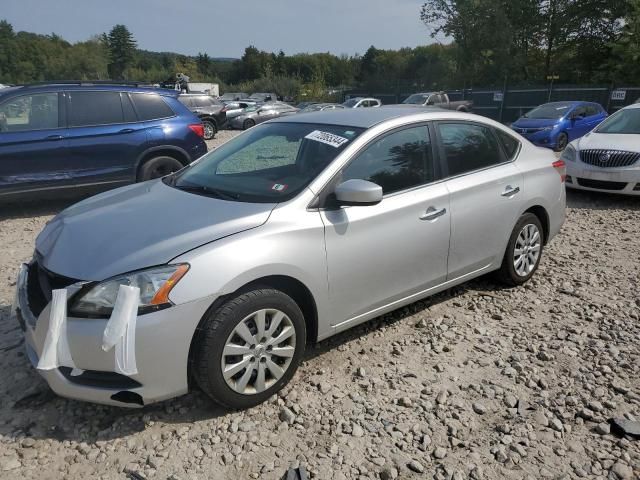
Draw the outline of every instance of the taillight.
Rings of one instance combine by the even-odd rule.
[[[197,135],[202,138],[204,137],[204,128],[202,124],[190,124],[189,127],[193,132]]]
[[[562,182],[565,182],[566,178],[566,166],[565,161],[560,159],[552,163],[552,165],[556,170],[560,176]]]

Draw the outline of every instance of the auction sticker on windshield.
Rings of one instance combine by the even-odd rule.
[[[349,139],[330,133],[318,130],[314,130],[304,138],[316,141],[338,148],[343,145],[349,141]]]

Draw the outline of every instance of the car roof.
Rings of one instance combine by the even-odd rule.
[[[429,113],[448,114],[455,118],[455,112],[452,112],[437,108],[427,108],[423,107],[414,109],[404,107],[386,107],[384,108],[346,109],[340,109],[303,113],[292,116],[272,120],[272,122],[297,123],[315,123],[319,124],[348,126],[360,128],[369,128],[385,121],[404,116],[413,115],[420,113]]]
[[[48,84],[39,85],[23,85],[0,90],[0,96],[10,92],[33,93],[59,91],[116,91],[120,92],[124,91],[134,93],[154,93],[160,95],[176,97],[181,93],[179,91],[153,87],[140,87],[123,84],[102,84],[98,83],[74,84],[58,83],[52,82]]]
[[[639,109],[640,107],[640,103],[635,103],[628,105],[622,108],[625,109]]]

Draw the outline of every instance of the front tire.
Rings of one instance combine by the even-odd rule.
[[[286,385],[293,376],[301,361],[305,350],[306,326],[302,312],[293,299],[281,291],[269,288],[259,288],[238,295],[208,314],[194,347],[194,375],[197,383],[204,392],[217,403],[231,409],[245,409],[262,403]]]
[[[565,132],[561,132],[558,136],[556,143],[556,147],[554,151],[561,152],[565,149],[568,144],[568,136]]]
[[[516,224],[511,234],[503,259],[501,267],[496,273],[498,279],[507,285],[512,286],[518,286],[527,282],[534,274],[538,268],[542,256],[544,235],[541,223],[537,216],[531,213],[525,213],[520,218]]]
[[[256,124],[255,121],[251,120],[252,119],[248,119],[244,121],[243,126],[243,130],[246,130],[253,127]]]

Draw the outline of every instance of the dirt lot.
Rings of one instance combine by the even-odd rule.
[[[139,410],[111,408],[62,399],[52,394],[25,358],[19,328],[7,321],[17,266],[31,257],[35,236],[49,218],[71,202],[49,202],[5,209],[0,216],[0,478],[48,479],[127,478],[192,479],[278,479],[290,465],[304,465],[314,478],[329,479],[512,479],[568,478],[640,479],[640,441],[614,437],[605,421],[614,416],[640,419],[640,200],[570,192],[568,218],[562,233],[546,249],[539,272],[525,288],[504,290],[485,277],[385,316],[310,348],[304,363],[289,386],[279,397],[246,412],[226,412],[212,405],[200,392]],[[222,131],[218,142],[231,136]]]

